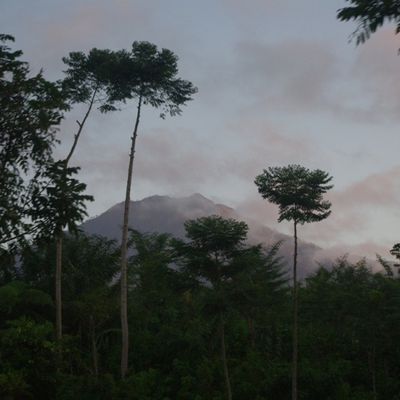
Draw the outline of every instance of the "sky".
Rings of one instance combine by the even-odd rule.
[[[301,227],[300,236],[325,248],[356,252],[371,257],[377,252],[390,258],[388,251],[400,238],[398,232],[400,217],[400,163],[398,157],[400,114],[400,36],[395,36],[393,26],[386,26],[362,46],[348,40],[356,25],[336,20],[336,11],[347,4],[344,0],[201,0],[21,0],[1,0],[0,5],[0,30],[15,37],[14,49],[21,49],[33,72],[42,69],[49,80],[62,78],[63,64],[61,59],[72,51],[88,51],[92,48],[129,49],[133,41],[145,40],[172,51],[179,56],[179,76],[198,86],[198,92],[179,117],[159,118],[159,111],[149,108],[144,109],[139,130],[134,171],[132,198],[136,200],[153,195],[185,196],[197,192],[213,200],[236,208],[242,213],[284,233],[291,233],[291,224],[277,222],[277,207],[261,200],[253,179],[267,167],[300,164],[311,169],[322,169],[332,174],[335,187],[327,194],[332,206],[332,215],[325,221]],[[132,102],[122,106],[120,111],[104,115],[96,111],[89,120],[71,163],[81,166],[80,178],[88,185],[86,190],[96,198],[87,208],[91,217],[124,200],[130,140],[137,105]],[[59,132],[61,144],[57,149],[60,158],[67,153],[76,130],[76,122],[86,110],[77,107],[67,114]]]

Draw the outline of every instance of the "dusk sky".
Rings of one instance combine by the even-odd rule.
[[[278,209],[260,198],[253,180],[267,166],[282,166],[294,163],[327,171],[334,177],[334,188],[329,195],[332,205],[332,214],[326,221],[301,228],[300,237],[327,248],[356,249],[360,255],[373,256],[377,251],[387,258],[393,244],[399,241],[400,206],[400,165],[399,161],[400,125],[400,36],[395,36],[393,26],[383,28],[365,44],[358,47],[348,39],[356,26],[336,20],[336,11],[347,4],[342,0],[205,0],[201,1],[183,0],[2,0],[0,4],[1,32],[13,35],[16,41],[12,48],[22,49],[34,72],[42,68],[47,79],[60,79],[64,68],[61,58],[71,51],[87,51],[92,48],[129,49],[134,40],[146,40],[173,51],[179,56],[180,77],[192,81],[199,90],[180,117],[159,118],[159,111],[149,108],[144,111],[139,129],[132,195],[134,201],[153,194],[183,196],[198,192],[213,200],[237,208],[240,212],[284,233],[291,233],[290,223],[276,223]],[[130,137],[133,126],[136,103],[123,104],[121,111],[104,115],[96,111],[87,125],[71,164],[82,166],[81,177],[96,200],[87,207],[92,217],[124,199]],[[77,108],[67,115],[58,136],[63,143],[57,151],[60,157],[66,154],[84,109]]]

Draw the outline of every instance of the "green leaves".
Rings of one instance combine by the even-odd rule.
[[[58,84],[51,83],[44,79],[41,72],[31,78],[28,64],[18,59],[22,56],[22,51],[13,51],[2,42],[13,40],[10,35],[0,35],[0,187],[0,244],[32,228],[30,222],[31,200],[32,193],[42,187],[43,181],[43,173],[52,159],[51,153],[56,141],[55,135],[57,127],[63,117],[63,113],[68,107]]]
[[[93,201],[93,196],[83,194],[87,186],[71,176],[78,173],[79,167],[66,167],[64,161],[59,161],[50,165],[46,171],[47,183],[44,190],[36,190],[33,195],[33,204],[34,208],[33,219],[40,225],[40,235],[50,237],[60,232],[66,227],[71,232],[77,232],[79,223],[83,221],[84,217],[87,215],[85,201]]]
[[[392,248],[390,251],[391,254],[399,261],[400,261],[400,243],[396,243]],[[394,264],[395,267],[399,267],[400,265],[399,263]]]
[[[99,109],[103,112],[113,111],[117,109],[113,105],[113,101],[108,94],[112,92],[110,87],[113,83],[114,75],[118,73],[116,63],[117,63],[116,52],[109,50],[103,50],[92,48],[87,55],[82,52],[71,52],[68,57],[64,57],[63,62],[69,67],[63,72],[67,75],[62,82],[62,86],[65,94],[71,103],[89,103],[93,101],[99,104]]]
[[[371,34],[375,33],[385,22],[394,22],[396,26],[395,34],[400,33],[400,1],[396,0],[346,0],[351,6],[339,9],[337,13],[337,18],[342,21],[348,21],[353,20],[358,22],[358,27],[352,35],[356,40],[357,45],[363,43],[370,38]]]
[[[145,41],[140,42],[134,41],[130,52],[125,50],[113,51],[93,48],[87,55],[81,52],[71,52],[68,57],[63,58],[64,63],[69,67],[65,71],[66,77],[61,83],[65,94],[71,103],[88,102],[94,94],[101,112],[107,112],[117,110],[116,103],[125,103],[128,99],[141,98],[144,104],[148,104],[156,108],[162,108],[162,118],[167,114],[174,115],[180,114],[182,105],[191,99],[192,95],[198,91],[190,82],[176,77],[178,73],[178,57],[171,51],[167,49],[158,50],[156,45]]]
[[[290,165],[286,167],[270,167],[261,174],[256,177],[255,182],[262,197],[279,206],[279,222],[286,220],[301,224],[320,221],[328,217],[330,213],[331,202],[323,200],[323,195],[334,186],[328,184],[333,179],[326,172],[319,170],[311,171],[299,165]]]
[[[247,236],[248,228],[247,224],[243,222],[239,222],[232,219],[225,219],[219,216],[216,215],[208,217],[204,217],[194,220],[185,221],[185,228],[187,237],[192,241],[194,247],[210,252],[217,251],[231,251],[242,246]]]
[[[154,44],[144,41],[140,42],[134,41],[131,52],[122,50],[115,53],[115,58],[116,62],[113,76],[112,76],[109,94],[112,102],[120,101],[125,102],[130,99],[137,98],[142,100],[143,104],[147,104],[153,107],[162,109],[161,118],[168,114],[172,116],[181,114],[181,107],[188,101],[192,99],[192,95],[197,92],[197,88],[190,82],[176,77],[178,73],[178,57],[171,51],[167,49],[158,50]]]

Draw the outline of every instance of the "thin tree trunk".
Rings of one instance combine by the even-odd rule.
[[[293,270],[293,335],[292,374],[292,400],[297,400],[298,392],[298,295],[297,272],[297,223],[295,220],[294,225],[294,247]]]
[[[56,237],[56,263],[55,286],[56,311],[56,336],[57,340],[61,340],[62,336],[62,296],[61,287],[62,265],[62,253],[63,233],[61,230]]]
[[[368,358],[371,375],[372,386],[373,396],[374,400],[378,399],[377,398],[376,378],[376,373],[375,360],[376,356],[375,343],[375,339],[373,339],[373,344],[372,351],[368,351]]]
[[[70,151],[65,159],[64,160],[65,166],[66,168],[74,152],[80,136],[86,121],[92,109],[95,99],[97,93],[97,89],[95,89],[92,96],[90,101],[89,106],[83,119],[82,122],[76,121],[79,127],[77,132],[74,136],[74,140],[71,148]]]
[[[56,298],[56,334],[57,340],[61,340],[62,336],[62,290],[61,286],[62,264],[63,233],[61,227],[61,230],[56,237],[56,272],[55,276]],[[70,151],[67,156],[63,161],[65,170],[67,169],[69,161],[73,154],[76,147],[86,121],[92,109],[95,99],[97,93],[97,89],[95,89],[92,96],[87,110],[82,122],[77,121],[79,127],[77,133],[75,134],[73,143]]]
[[[140,96],[138,101],[136,120],[133,133],[131,140],[131,145],[128,170],[128,175],[126,189],[122,235],[121,248],[121,319],[122,339],[121,362],[121,377],[125,378],[128,368],[129,336],[127,305],[127,297],[128,293],[127,282],[127,253],[128,231],[128,226],[130,203],[130,196],[133,171],[133,165],[138,127],[140,118],[142,99]]]
[[[221,356],[223,364],[225,380],[226,385],[227,397],[228,400],[232,400],[232,394],[228,368],[226,356],[225,336],[224,323],[222,313],[220,313],[220,326],[221,352]]]
[[[247,322],[249,331],[249,335],[251,347],[253,350],[255,347],[255,331],[254,320],[251,316],[247,317]]]
[[[95,322],[92,314],[90,317],[90,329],[92,353],[93,368],[94,374],[97,378],[99,370],[98,365],[98,355],[96,341]]]

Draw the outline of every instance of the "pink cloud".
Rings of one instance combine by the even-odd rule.
[[[336,243],[340,243],[341,249],[348,242],[353,243],[365,239],[365,232],[374,238],[367,246],[384,249],[397,239],[389,233],[393,230],[391,226],[386,226],[386,232],[382,230],[387,217],[394,215],[400,204],[400,165],[389,170],[371,175],[360,181],[355,183],[340,191],[331,191],[327,196],[332,203],[332,214],[321,223],[305,225],[302,229],[306,238],[329,247]],[[360,251],[368,250],[360,245]],[[395,223],[392,217],[389,221]]]
[[[390,170],[370,175],[361,181],[351,185],[342,191],[338,192],[334,192],[329,196],[333,204],[336,204],[342,211],[346,208],[355,209],[368,206],[395,206],[399,204],[400,200],[400,166],[395,166]]]

